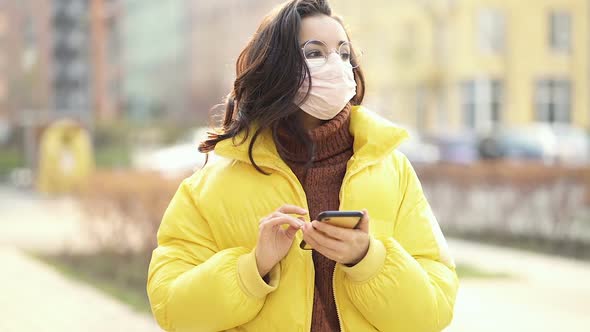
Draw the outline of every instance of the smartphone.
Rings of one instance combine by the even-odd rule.
[[[335,226],[346,228],[353,229],[357,228],[363,216],[362,211],[324,211],[319,214],[316,220],[321,222],[325,222]],[[303,239],[300,244],[300,249],[310,250],[312,249]]]

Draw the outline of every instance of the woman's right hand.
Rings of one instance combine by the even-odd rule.
[[[305,223],[301,220],[288,214],[301,215],[306,215],[308,211],[300,207],[289,205],[284,205],[276,211],[260,220],[259,227],[259,235],[255,253],[258,270],[262,278],[267,275],[274,266],[280,262],[286,255],[291,246],[296,233]],[[285,224],[290,226],[285,229],[281,226]]]

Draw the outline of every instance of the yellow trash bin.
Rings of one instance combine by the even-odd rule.
[[[83,188],[95,167],[91,141],[87,130],[74,121],[67,119],[57,121],[48,127],[44,132],[41,138],[39,153],[39,170],[37,180],[37,186],[39,191],[47,194],[66,193],[75,191]]]

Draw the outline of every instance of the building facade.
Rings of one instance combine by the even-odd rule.
[[[120,31],[122,11],[122,5],[121,0],[91,0],[90,5],[90,15],[92,51],[91,64],[92,62],[92,105],[96,118],[101,121],[108,121],[116,119],[121,116],[123,111],[121,89],[122,91],[123,72],[121,56],[121,38]]]
[[[49,82],[51,74],[50,30],[50,3],[46,0],[35,2],[24,0],[19,2],[9,1],[0,2],[0,116],[11,124],[22,123],[25,111],[40,117],[46,113],[53,101]]]
[[[531,122],[564,123],[590,129],[589,72],[590,48],[589,2],[585,0],[559,0],[525,1],[471,0],[453,10],[449,24],[450,34],[460,42],[452,44],[448,65],[449,97],[450,121],[454,126],[482,130],[490,129],[495,123],[522,124]]]
[[[94,118],[92,103],[92,73],[91,59],[92,55],[91,46],[90,0],[52,0],[50,9],[52,37],[51,42],[51,58],[52,66],[50,83],[53,95],[53,110],[57,117],[73,117],[82,121],[90,121]]]
[[[497,124],[520,125],[533,122],[566,123],[586,129],[590,128],[590,67],[590,31],[589,2],[585,0],[541,0],[513,1],[491,0],[427,0],[421,1],[399,0],[367,8],[368,12],[363,16],[374,16],[376,20],[357,22],[353,9],[344,4],[337,4],[347,16],[367,50],[363,63],[370,83],[375,84],[378,91],[373,95],[369,94],[368,101],[392,119],[422,130],[464,130],[487,131]]]

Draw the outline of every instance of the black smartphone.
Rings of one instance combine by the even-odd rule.
[[[321,222],[326,222],[332,225],[345,228],[353,229],[357,228],[363,216],[362,211],[325,211],[320,213],[316,219]],[[300,249],[310,250],[312,249],[303,239],[300,244]]]

